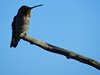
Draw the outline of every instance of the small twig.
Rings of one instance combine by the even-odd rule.
[[[69,50],[67,50],[63,48],[58,47],[47,43],[45,42],[43,42],[34,38],[31,37],[26,34],[24,35],[19,36],[24,40],[28,42],[30,42],[30,44],[33,44],[38,46],[42,48],[47,51],[48,51],[62,55],[66,56],[69,60],[69,58],[76,60],[85,64],[87,64],[99,70],[100,70],[100,62],[98,62],[95,60],[81,55],[76,53]]]

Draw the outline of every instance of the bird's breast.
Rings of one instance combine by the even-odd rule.
[[[28,17],[24,16],[23,19],[22,32],[26,32],[25,33],[29,30],[29,27],[30,23],[29,25],[30,21],[30,17]]]
[[[16,23],[18,30],[19,28],[19,33],[26,33],[27,32],[29,28],[30,18],[29,16],[17,16]]]
[[[30,17],[28,17],[24,16],[23,19],[23,21],[25,25],[29,25],[30,19]]]

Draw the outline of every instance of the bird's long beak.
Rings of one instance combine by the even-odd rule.
[[[32,9],[38,7],[43,5],[44,4],[39,4],[41,5],[37,5],[30,8]]]

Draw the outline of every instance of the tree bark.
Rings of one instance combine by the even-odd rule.
[[[36,39],[31,37],[26,34],[24,35],[19,36],[22,37],[20,38],[28,42],[30,42],[30,44],[33,44],[38,46],[42,48],[47,51],[55,53],[62,55],[64,55],[64,56],[68,58],[66,59],[70,59],[70,58],[78,61],[82,63],[87,64],[99,70],[100,70],[100,62],[97,62],[96,60],[83,56],[79,54],[66,49],[55,46],[50,44]]]

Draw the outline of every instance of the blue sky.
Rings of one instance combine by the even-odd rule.
[[[64,75],[68,74],[73,75],[81,75],[79,74],[88,75],[100,75],[100,71],[92,67],[87,65],[71,59],[67,59],[63,56],[56,54],[48,52],[34,45],[30,45],[28,42],[21,40],[18,45],[17,48],[10,48],[11,36],[12,35],[11,24],[13,20],[13,18],[17,13],[18,9],[23,5],[33,6],[39,4],[44,4],[43,6],[32,10],[31,14],[30,29],[28,33],[30,35],[33,37],[38,39],[52,44],[72,51],[94,59],[100,62],[100,0],[15,0],[2,0],[0,3],[1,14],[0,15],[0,25],[1,23],[0,31],[2,35],[0,40],[1,44],[0,49],[0,75]]]

